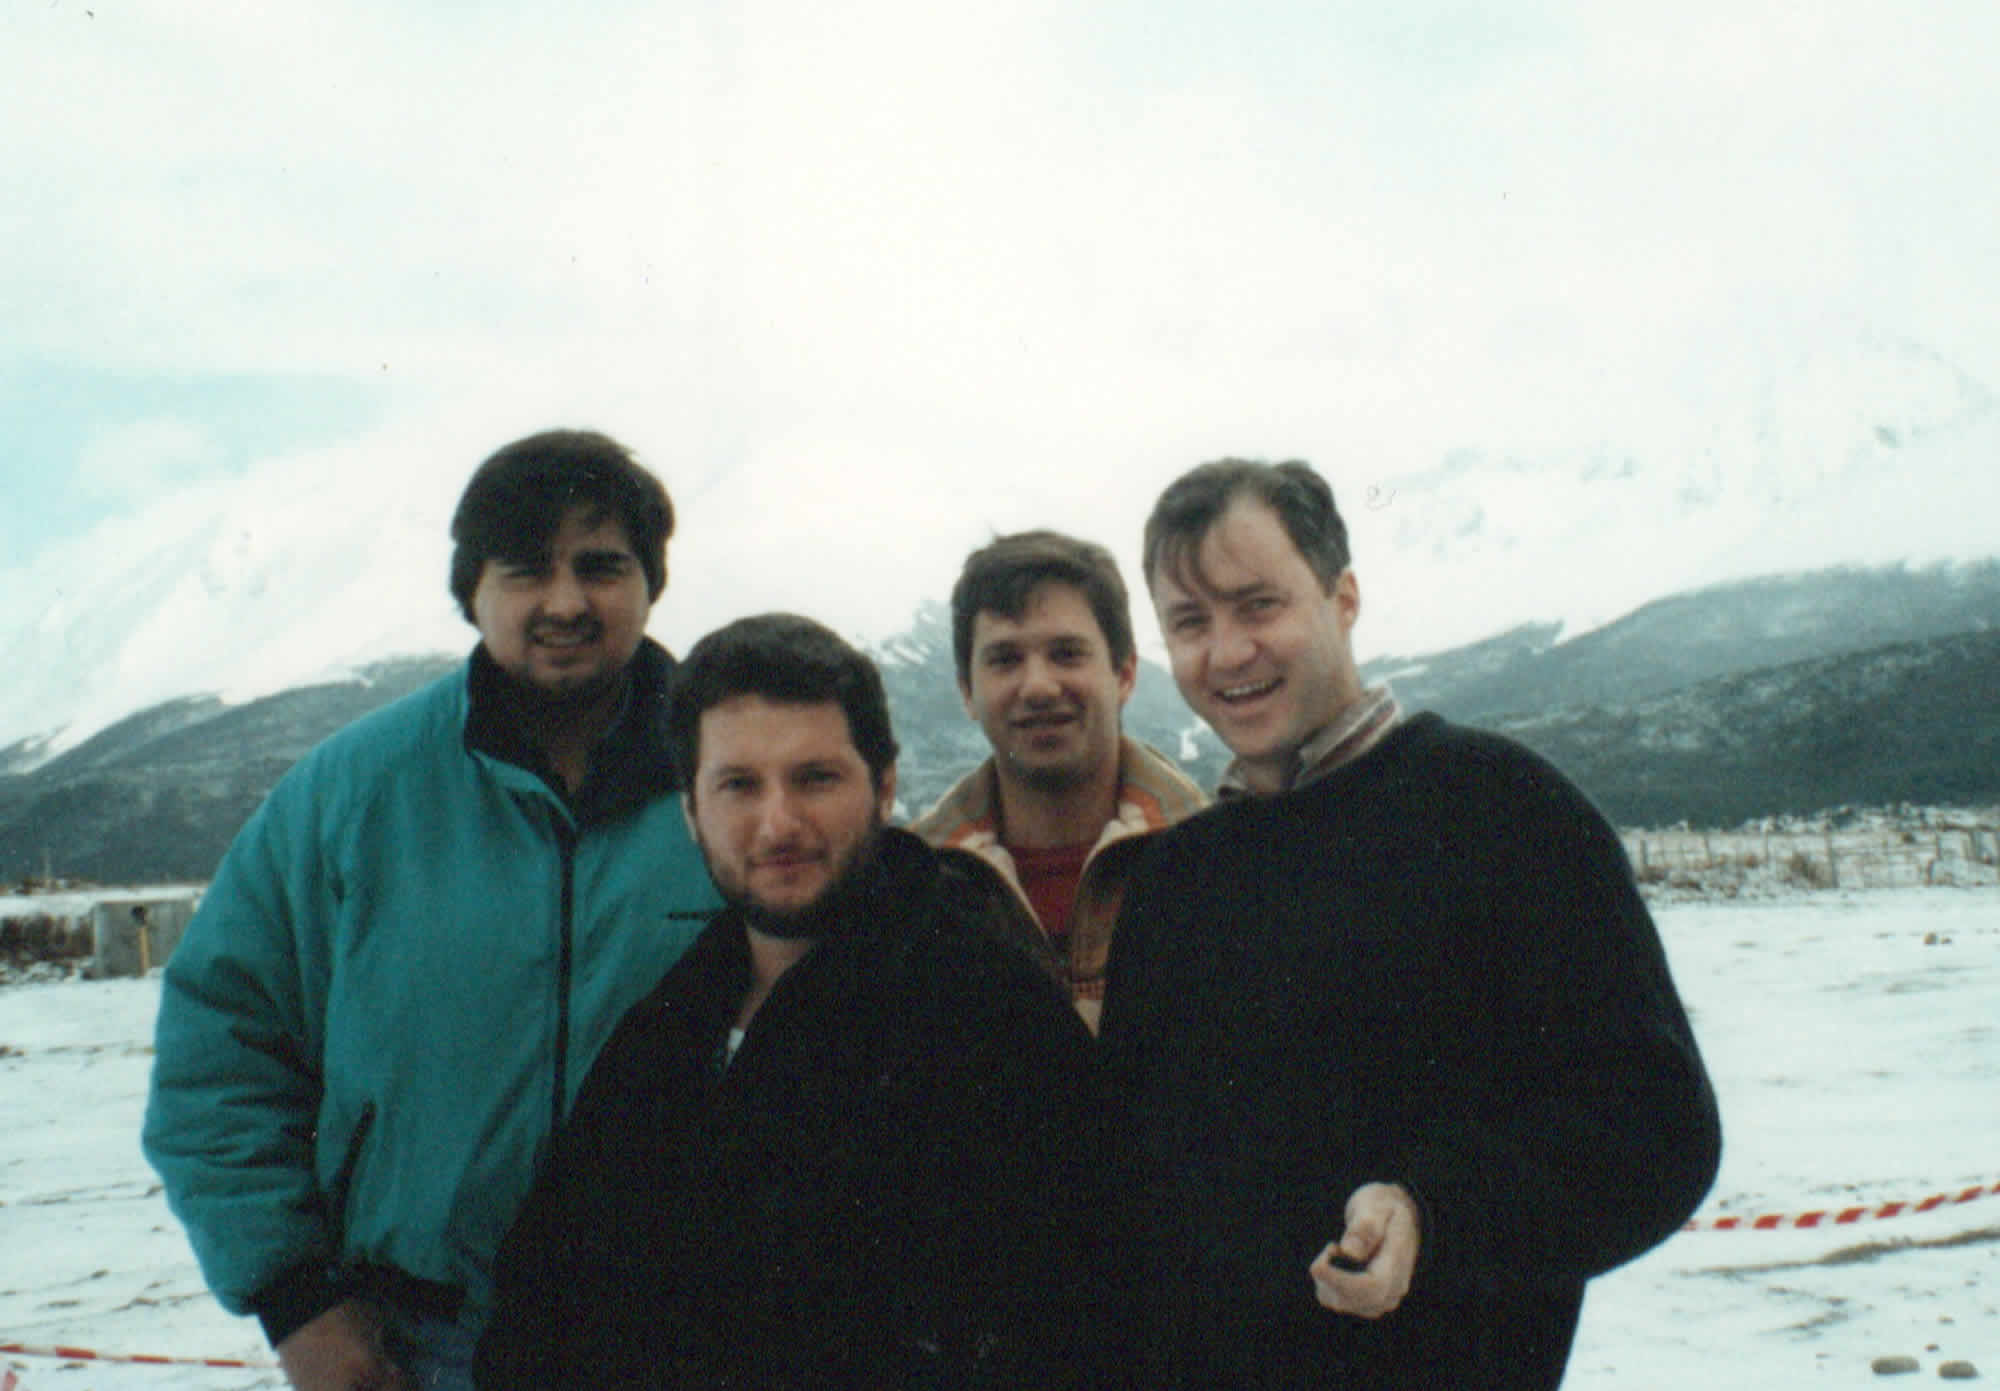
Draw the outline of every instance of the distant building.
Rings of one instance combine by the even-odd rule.
[[[21,970],[48,964],[94,977],[142,975],[163,964],[175,948],[192,917],[202,891],[201,886],[173,886],[137,890],[71,889],[56,894],[0,895],[0,981]]]
[[[90,912],[93,952],[89,970],[96,976],[140,976],[165,963],[189,923],[199,898],[199,889],[159,889],[126,893],[111,893],[97,899]]]

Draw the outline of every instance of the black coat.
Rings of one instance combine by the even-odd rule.
[[[1587,1280],[1674,1233],[1708,1189],[1720,1155],[1718,1111],[1659,941],[1615,834],[1572,783],[1517,744],[1418,715],[1357,762],[1291,793],[1222,805],[1164,834],[1135,878],[1116,931],[1102,1035],[1108,1079],[1132,1117],[1124,1212],[1152,1320],[1138,1340],[1153,1360],[1147,1383],[1162,1387],[1554,1388],[1561,1379]],[[1365,1181],[1402,1183],[1423,1209],[1421,1262],[1404,1306],[1376,1322],[1337,1315],[1316,1305],[1307,1265],[1342,1230],[1345,1199]]]
[[[982,914],[1012,910],[982,885],[951,874],[914,836],[887,830],[861,900],[841,927],[781,977],[725,1070],[721,1052],[749,982],[747,939],[737,914],[722,915],[624,1022],[593,1070],[546,1173],[498,1257],[497,1306],[476,1365],[481,1387],[1054,1387],[1088,1384],[1115,1328],[1095,1247],[1104,1166],[1090,1037],[1062,995],[1026,957],[981,930]]]

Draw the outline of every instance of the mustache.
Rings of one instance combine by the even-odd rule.
[[[594,636],[603,630],[601,622],[593,617],[582,616],[574,619],[540,619],[529,624],[528,635],[532,638],[547,634],[562,636]]]

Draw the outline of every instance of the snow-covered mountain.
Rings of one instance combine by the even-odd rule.
[[[177,697],[212,693],[231,703],[322,680],[339,679],[384,656],[470,649],[471,636],[445,594],[447,495],[435,488],[385,487],[380,479],[359,480],[338,460],[310,459],[187,490],[40,553],[32,571],[0,576],[0,770],[23,771],[77,746],[131,712]]]
[[[1712,414],[1690,415],[1648,436],[1523,450],[1460,450],[1427,469],[1368,487],[1352,524],[1365,599],[1380,596],[1373,613],[1393,612],[1399,630],[1386,642],[1361,634],[1370,651],[1415,651],[1458,645],[1523,622],[1553,622],[1568,641],[1658,598],[1726,581],[1852,565],[1865,567],[1985,558],[2000,552],[2000,394],[1917,345],[1862,335],[1770,359],[1717,394]],[[1403,639],[1408,627],[1426,634],[1421,644]]]
[[[1365,599],[1361,655],[1445,650],[1528,623],[1548,624],[1565,643],[1663,596],[1756,575],[2000,555],[2000,397],[1921,346],[1863,334],[1765,358],[1699,398],[1717,403],[1663,425],[1635,422],[1629,440],[1567,441],[1556,403],[1544,442],[1512,448],[1456,450],[1424,470],[1374,477],[1352,459],[1320,458],[1348,512]],[[127,715],[167,700],[210,692],[232,702],[349,674],[386,657],[463,652],[473,637],[444,594],[449,509],[463,477],[464,451],[374,443],[270,462],[237,479],[201,485],[43,551],[0,576],[0,771],[28,771]],[[729,615],[752,578],[778,571],[796,576],[788,601],[864,638],[883,638],[950,583],[963,538],[915,534],[907,499],[876,517],[851,508],[806,557],[797,526],[750,525],[783,498],[771,479],[746,471],[696,488],[682,511],[705,513],[676,540],[674,586],[654,625],[682,642]],[[863,571],[874,619],[844,605],[834,572]],[[1042,518],[1093,535],[1089,518]],[[1128,558],[1130,537],[1103,537]]]

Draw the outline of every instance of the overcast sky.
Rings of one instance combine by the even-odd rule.
[[[1152,496],[1187,465],[1226,453],[1313,459],[1352,508],[1365,576],[1370,492],[1460,446],[1521,450],[1687,436],[1731,387],[1788,344],[1870,330],[1918,345],[2000,388],[2000,6],[1989,0],[1292,3],[820,3],[516,5],[25,0],[0,11],[0,451],[1,620],[19,626],[62,597],[64,573],[148,519],[265,496],[310,498],[326,518],[392,494],[411,528],[409,606],[445,631],[442,520],[471,466],[505,440],[551,424],[593,425],[626,440],[665,478],[684,515],[657,629],[678,642],[737,612],[786,605],[878,633],[947,587],[962,552],[994,532],[1047,523],[1107,541],[1129,562]]]

